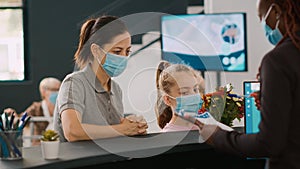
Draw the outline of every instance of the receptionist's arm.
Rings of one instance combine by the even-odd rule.
[[[218,128],[213,132],[214,129],[208,126],[201,132],[207,133],[212,132],[211,138],[208,139],[210,143],[219,149],[227,152],[249,157],[276,157],[286,149],[289,136],[293,133],[290,133],[290,127],[295,124],[291,124],[291,120],[295,112],[293,110],[293,106],[300,103],[294,103],[296,99],[293,99],[293,84],[297,84],[293,82],[293,72],[287,72],[285,65],[284,57],[275,57],[274,53],[269,54],[262,60],[261,71],[261,122],[258,127],[260,131],[256,134],[242,134],[235,132],[228,132]]]

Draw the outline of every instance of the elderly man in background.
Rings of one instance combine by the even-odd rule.
[[[33,136],[37,136],[41,135],[43,131],[47,130],[48,129],[53,129],[53,117],[54,107],[59,89],[62,82],[58,79],[53,77],[46,77],[40,81],[39,88],[40,95],[42,100],[38,101],[34,101],[24,112],[18,114],[19,117],[23,115],[26,111],[29,116],[32,116],[31,121],[33,121],[34,125],[33,130]],[[31,136],[30,131],[29,125],[27,125],[24,129],[23,135],[26,136]],[[35,138],[33,137],[31,140],[31,145],[36,145],[40,144],[40,142],[39,138]],[[3,111],[9,113],[15,112],[15,110],[11,108],[8,108]],[[25,145],[23,146],[25,146],[29,143],[24,140]],[[36,118],[38,117],[45,117],[43,118]]]

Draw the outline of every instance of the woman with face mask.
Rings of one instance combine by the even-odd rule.
[[[61,137],[60,141],[74,141],[113,137],[124,135],[129,136],[146,134],[147,124],[143,119],[138,120],[123,118],[123,113],[122,92],[118,84],[112,78],[120,75],[126,68],[131,46],[131,37],[124,23],[116,17],[112,16],[101,16],[101,17],[87,20],[82,26],[80,34],[79,46],[75,54],[75,61],[80,70],[67,75],[63,81],[58,96],[54,114],[55,122],[55,129],[59,131]]]
[[[266,167],[272,169],[300,169],[300,137],[299,133],[300,129],[299,121],[300,117],[300,52],[300,0],[258,0],[258,15],[264,28],[266,37],[275,47],[263,57],[259,71],[259,79],[261,83],[259,98],[259,107],[261,114],[261,121],[259,125],[259,132],[254,134],[244,134],[236,132],[227,132],[214,125],[205,125],[201,128],[200,133],[205,140],[214,147],[225,152],[231,153],[245,157],[259,158],[260,157],[268,159]]]

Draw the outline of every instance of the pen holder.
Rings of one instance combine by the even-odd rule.
[[[0,134],[0,141],[1,145],[0,154],[0,159],[3,160],[15,160],[22,159],[22,151],[23,143],[22,134],[22,130],[18,131],[19,130],[11,130],[7,131],[1,131]]]

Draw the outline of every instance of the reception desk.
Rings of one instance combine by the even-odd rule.
[[[197,131],[191,131],[187,132],[180,132],[158,133],[148,134],[143,136],[127,137],[119,137],[106,139],[102,139],[90,141],[84,141],[60,144],[60,152],[59,159],[53,160],[47,160],[43,159],[40,146],[36,146],[23,148],[23,159],[12,161],[0,160],[0,169],[29,168],[35,169],[40,168],[44,169],[63,168],[102,168],[117,168],[172,168],[221,168],[240,169],[253,168],[257,169],[264,168],[265,161],[256,159],[250,160],[245,159],[215,151],[212,147],[204,143],[199,143],[199,135]],[[170,165],[169,167],[165,167],[165,165]]]

